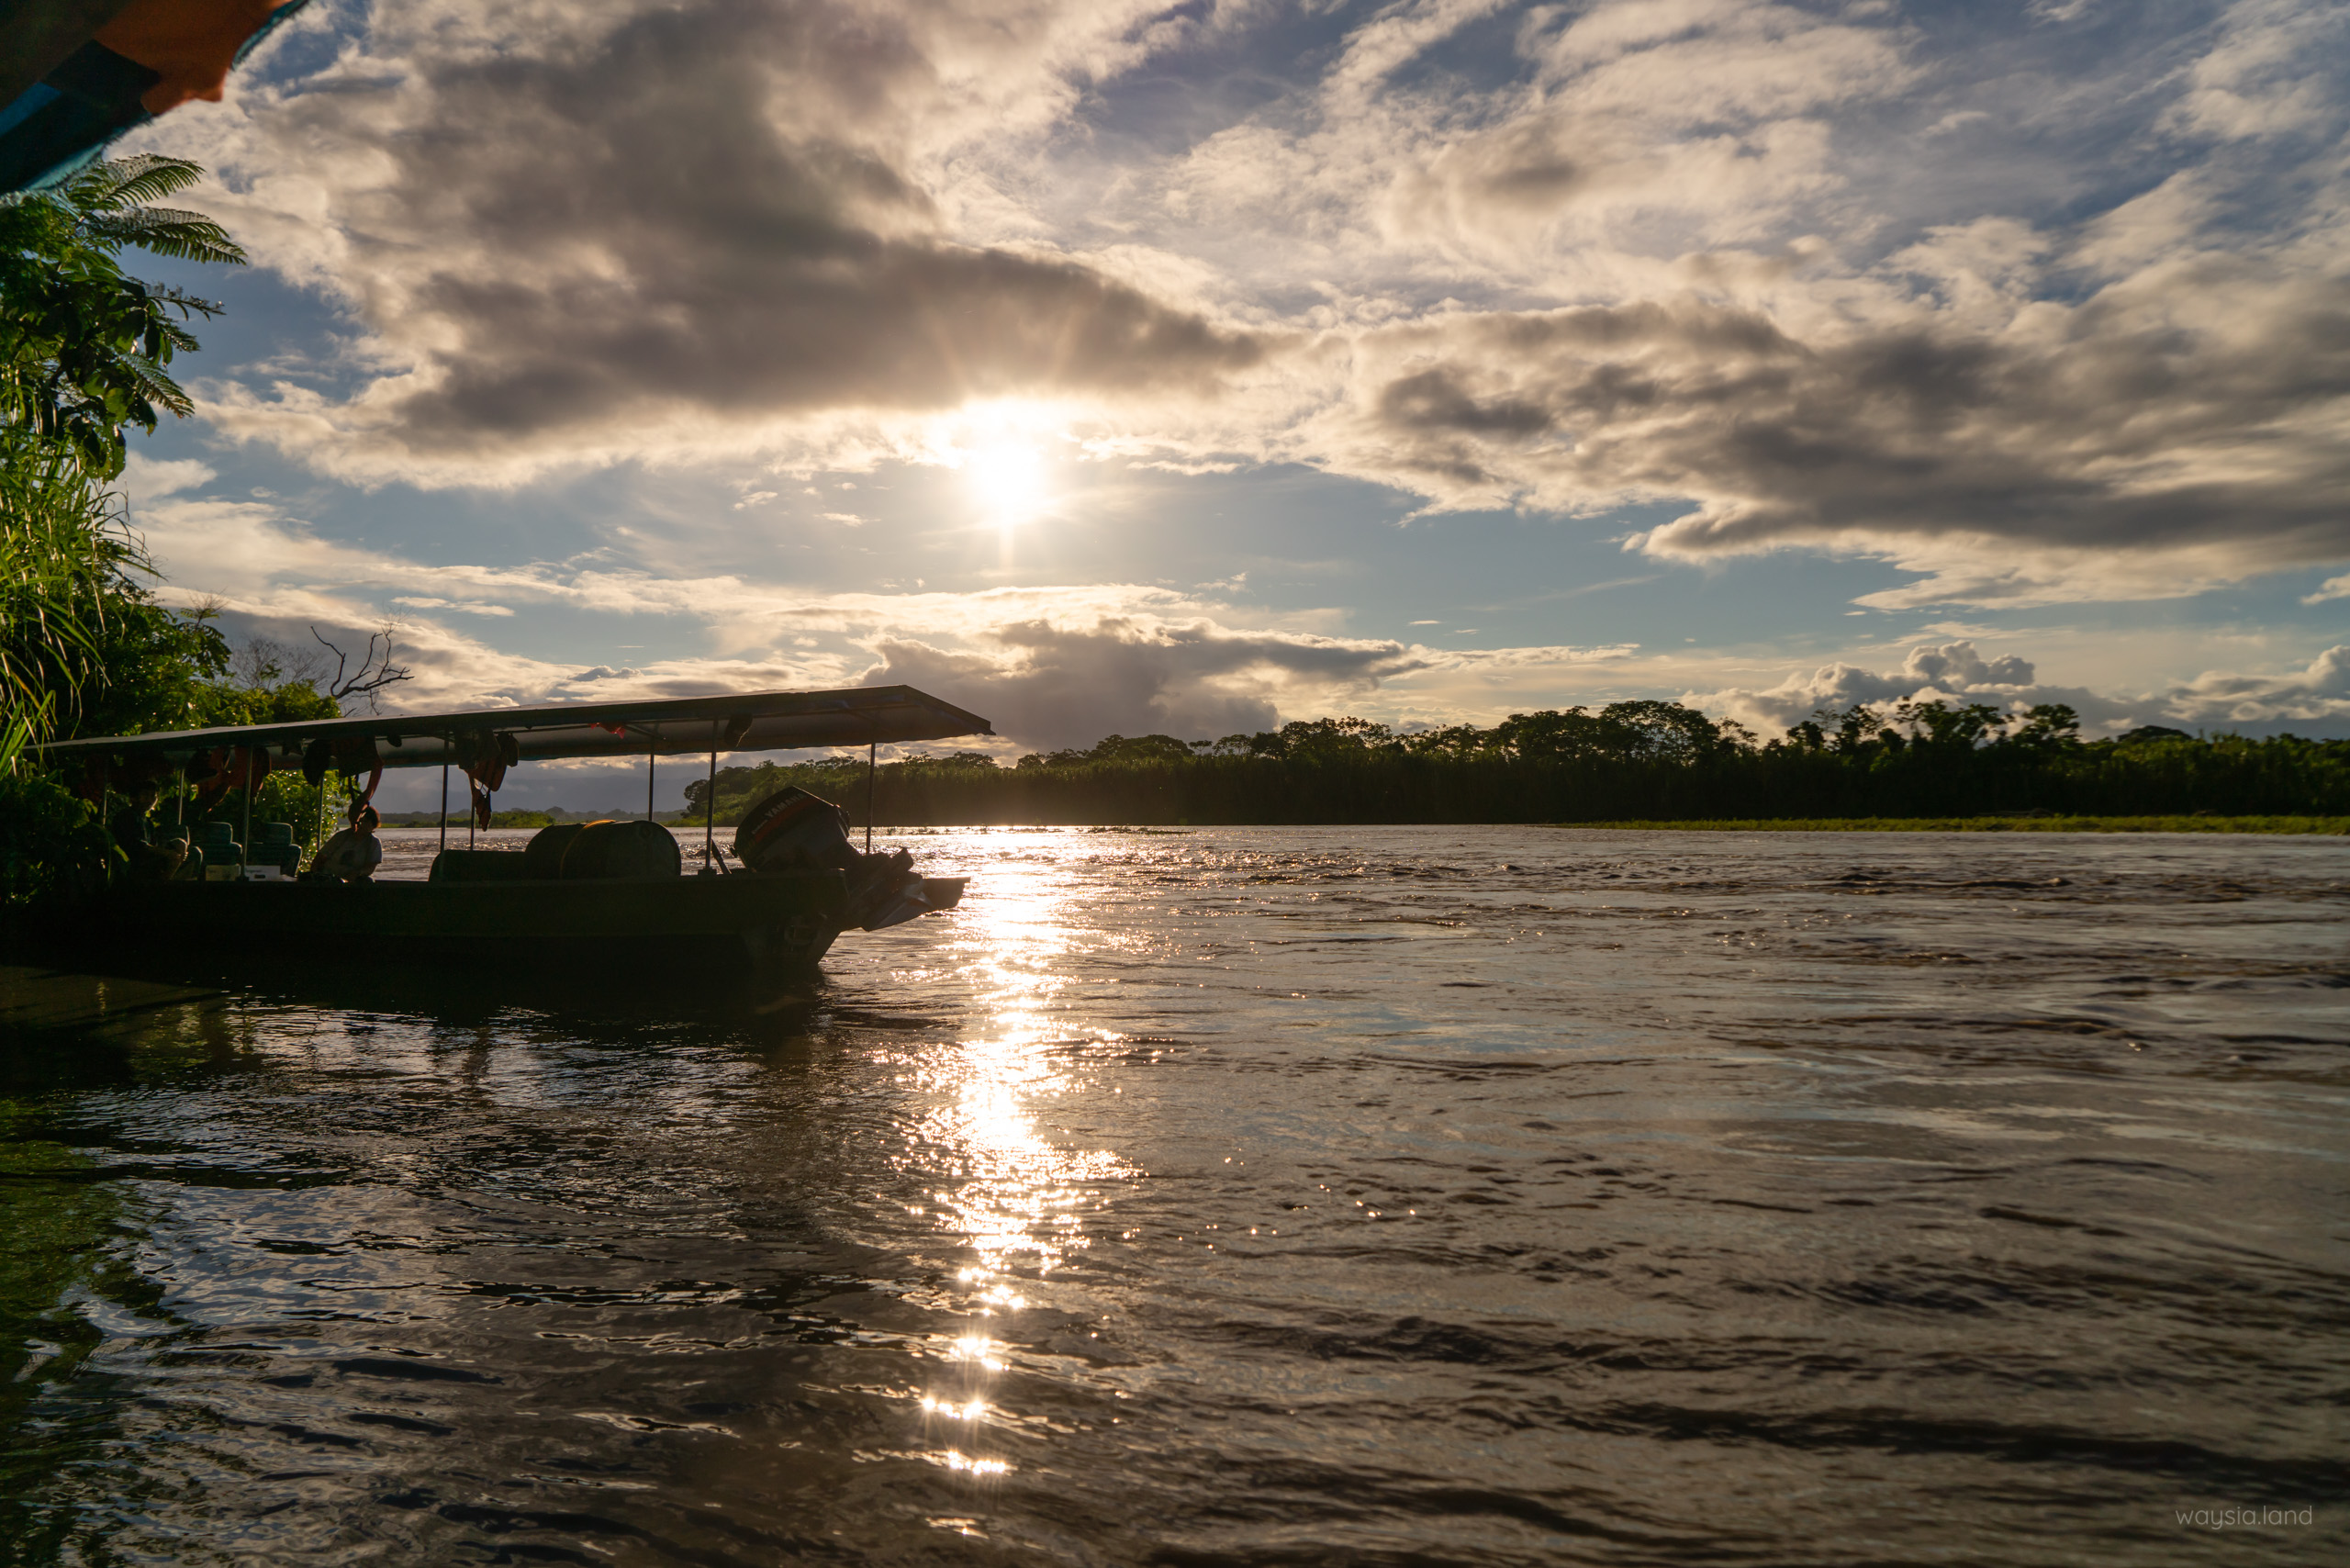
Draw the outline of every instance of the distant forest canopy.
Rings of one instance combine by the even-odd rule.
[[[975,751],[885,763],[872,781],[872,819],[897,825],[989,824],[1467,823],[1954,816],[2031,811],[2072,814],[2342,814],[2350,812],[2350,741],[2199,736],[2151,724],[2113,739],[2082,741],[2074,711],[2053,703],[2018,713],[1932,700],[1822,711],[1772,741],[1677,703],[1648,700],[1514,715],[1491,728],[1460,725],[1401,734],[1361,718],[1324,718],[1214,741],[1111,735],[1091,747],[1027,755],[1009,768]],[[808,763],[722,768],[716,777],[718,821],[731,823],[768,792],[795,784],[867,815],[866,759],[843,756]],[[689,819],[702,816],[707,779],[685,787]]]

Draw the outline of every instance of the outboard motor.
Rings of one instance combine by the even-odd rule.
[[[892,853],[860,856],[864,867],[851,877],[850,910],[863,930],[872,931],[901,924],[930,912],[933,906],[925,897],[925,880],[913,871],[911,853],[901,848]]]
[[[834,869],[854,873],[862,857],[850,842],[848,815],[841,807],[793,786],[764,798],[746,813],[734,836],[732,848],[738,861],[754,871],[769,874],[814,869]]]
[[[865,930],[878,930],[954,904],[955,899],[934,900],[927,895],[930,885],[912,869],[912,855],[903,849],[883,854],[861,854],[849,840],[850,820],[842,807],[793,786],[763,799],[747,812],[733,836],[733,850],[740,862],[754,872],[774,875],[830,869],[844,872],[848,885],[848,921]]]

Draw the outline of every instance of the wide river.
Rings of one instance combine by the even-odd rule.
[[[841,942],[812,986],[692,987],[612,953],[599,972],[557,987],[352,963],[348,971],[0,970],[0,1562],[709,1564],[2342,1563],[2350,1540],[2350,841],[2230,836],[1643,834],[1515,828],[940,832],[901,837],[930,870],[974,879],[961,911]]]

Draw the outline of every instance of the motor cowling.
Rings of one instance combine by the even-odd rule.
[[[850,840],[850,820],[842,807],[793,786],[765,798],[751,809],[735,834],[733,848],[738,860],[752,871],[766,874],[836,870],[844,874],[848,890],[847,924],[875,931],[910,920],[935,907],[925,895],[926,883],[912,868],[912,856],[903,849],[878,854],[860,853]]]
[[[755,872],[767,873],[830,869],[854,874],[863,857],[850,842],[848,815],[841,807],[798,787],[789,787],[764,798],[748,812],[736,831],[732,846],[738,862]]]

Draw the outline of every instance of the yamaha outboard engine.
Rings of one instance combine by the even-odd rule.
[[[771,875],[839,869],[848,881],[848,922],[868,931],[894,925],[959,902],[961,881],[927,881],[913,871],[911,854],[902,849],[882,854],[861,854],[850,841],[850,820],[842,807],[793,786],[765,798],[750,810],[734,834],[733,847],[737,859],[753,872]]]
[[[733,849],[739,862],[755,871],[770,874],[817,869],[856,870],[861,857],[849,840],[849,816],[841,807],[795,786],[765,797],[747,812],[733,837]]]

